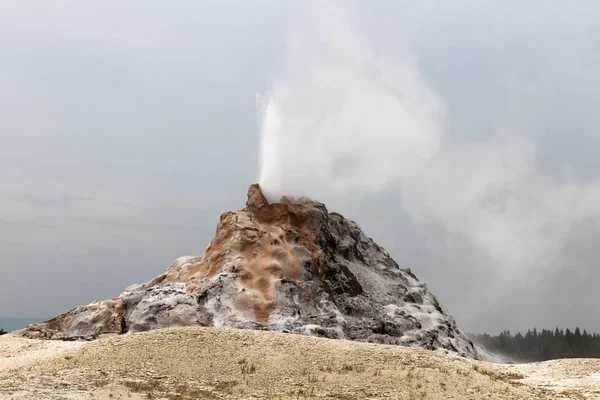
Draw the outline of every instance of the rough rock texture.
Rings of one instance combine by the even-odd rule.
[[[202,257],[180,257],[164,273],[148,283],[128,287],[120,296],[77,308],[43,323],[31,325],[20,333],[26,337],[69,340],[98,338],[105,335],[148,330],[171,326],[193,325],[274,330],[333,338],[410,346],[456,353],[466,357],[479,358],[471,341],[459,330],[451,317],[444,314],[437,300],[409,269],[401,269],[388,253],[365,235],[357,224],[336,213],[329,213],[323,204],[305,199],[282,198],[280,203],[269,204],[258,185],[250,186],[246,207],[240,211],[226,213],[221,216],[215,236]]]

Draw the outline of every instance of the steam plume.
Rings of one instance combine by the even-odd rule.
[[[262,115],[261,128],[260,183],[270,197],[277,198],[283,195],[305,195],[317,197],[357,190],[374,191],[382,189],[400,178],[412,175],[412,170],[429,162],[439,147],[444,112],[443,101],[422,78],[414,63],[409,58],[395,62],[373,54],[368,44],[351,30],[342,9],[331,7],[315,18],[302,21],[290,35],[286,70],[274,86],[265,96],[259,96],[259,110]]]
[[[391,188],[399,193],[399,203],[417,224],[426,222],[440,224],[451,234],[460,236],[486,258],[485,268],[493,269],[496,279],[514,282],[523,271],[541,271],[563,256],[563,244],[573,224],[587,218],[597,218],[600,213],[600,186],[596,183],[580,183],[565,174],[559,178],[546,174],[540,168],[533,142],[510,129],[500,129],[492,138],[458,145],[444,131],[446,108],[444,99],[428,84],[410,55],[394,58],[374,52],[367,41],[353,29],[343,9],[332,6],[326,10],[298,21],[289,36],[287,62],[283,73],[268,92],[259,98],[261,125],[260,183],[269,198],[277,199],[282,195],[306,195],[314,198],[358,192],[369,193]],[[488,291],[491,301],[496,301],[493,291]]]

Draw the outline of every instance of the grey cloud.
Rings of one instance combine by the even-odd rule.
[[[12,197],[10,198],[16,201],[35,206],[46,207],[69,207],[76,203],[84,201],[90,201],[93,199],[89,197],[82,197],[72,196],[64,194],[63,195],[45,196],[26,194],[18,194],[10,196]]]

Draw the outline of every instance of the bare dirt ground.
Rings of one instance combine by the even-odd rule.
[[[7,335],[0,338],[0,399],[307,399],[311,398],[354,399],[600,399],[600,360],[565,360],[519,365],[498,365],[441,355],[433,352],[400,347],[331,340],[271,332],[228,330],[209,328],[177,328],[109,338],[87,343],[75,342],[37,341]]]

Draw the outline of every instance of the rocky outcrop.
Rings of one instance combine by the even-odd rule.
[[[410,346],[455,353],[467,357],[477,358],[477,353],[471,341],[458,329],[454,320],[443,312],[439,304],[423,282],[419,281],[409,269],[401,269],[385,250],[364,234],[357,224],[336,213],[329,213],[323,204],[305,199],[282,198],[280,203],[269,203],[256,183],[249,188],[247,205],[243,210],[222,214],[214,237],[202,257],[180,257],[164,273],[148,283],[128,287],[120,296],[74,309],[51,320],[27,327],[21,334],[28,337],[66,340],[99,338],[104,335],[120,334],[176,326],[194,325],[272,330],[341,339]]]

